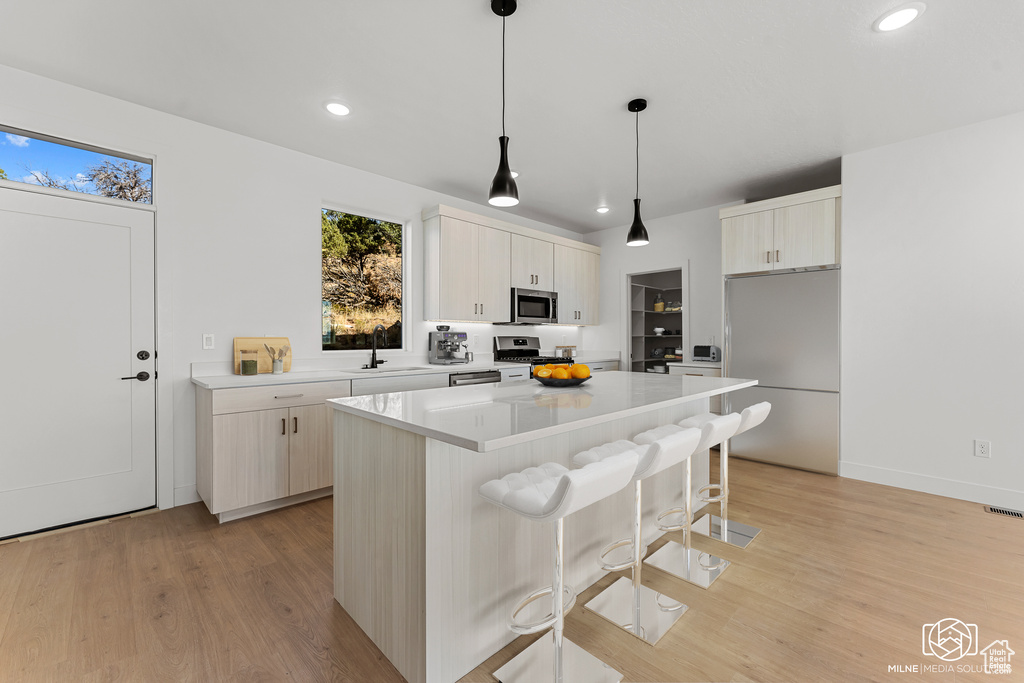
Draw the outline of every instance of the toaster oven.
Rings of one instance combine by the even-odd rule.
[[[719,347],[711,345],[695,345],[693,348],[693,361],[714,362],[721,362],[721,352]]]

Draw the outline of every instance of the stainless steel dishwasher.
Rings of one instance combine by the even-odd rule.
[[[497,383],[501,381],[501,374],[499,370],[490,370],[486,371],[477,371],[471,372],[453,373],[449,375],[449,386],[460,386],[491,383]]]

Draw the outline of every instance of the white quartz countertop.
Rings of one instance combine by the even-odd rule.
[[[442,374],[508,369],[516,367],[529,367],[528,363],[497,362],[490,358],[469,363],[446,365],[431,365],[422,357],[388,359],[387,363],[381,366],[382,372],[370,372],[352,368],[317,369],[297,370],[276,375],[269,373],[247,376],[229,374],[230,370],[217,374],[198,374],[190,379],[193,384],[208,389],[227,389],[360,379],[394,377],[407,375]],[[610,352],[581,352],[574,357],[575,362],[590,363],[618,361],[618,356]],[[394,370],[396,366],[409,369]]]
[[[598,373],[582,386],[567,388],[546,387],[532,380],[500,384],[475,385],[330,399],[327,403],[337,410],[379,422],[474,451],[485,452],[666,407],[705,398],[756,385],[757,380],[619,372]]]
[[[513,367],[529,367],[528,364],[519,364],[488,361],[448,365],[430,365],[425,363],[410,365],[409,369],[393,370],[387,363],[381,366],[382,372],[371,372],[354,369],[295,371],[279,374],[265,373],[253,376],[231,375],[216,375],[192,377],[191,382],[206,389],[238,388],[359,379],[370,379],[414,375],[437,374],[446,374],[506,369]],[[394,365],[405,366],[400,360]]]

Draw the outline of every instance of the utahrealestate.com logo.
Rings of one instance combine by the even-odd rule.
[[[924,624],[922,628],[922,651],[924,655],[938,658],[942,663],[888,665],[888,671],[902,673],[945,672],[1000,674],[1012,674],[1011,658],[1015,654],[1007,640],[996,640],[979,651],[978,628],[977,624],[969,624],[954,618],[946,618],[932,624]],[[951,664],[980,654],[983,658],[983,662]]]

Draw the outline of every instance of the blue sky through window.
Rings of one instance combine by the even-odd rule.
[[[120,157],[17,134],[0,129],[0,166],[8,180],[37,185],[47,184],[41,178],[46,175],[64,185],[66,189],[96,195],[104,195],[89,178],[90,169],[101,164],[106,160],[116,163],[124,161]],[[129,164],[138,164],[143,167],[142,178],[151,185],[153,168],[150,164],[129,160]],[[148,204],[152,200],[141,200]]]

